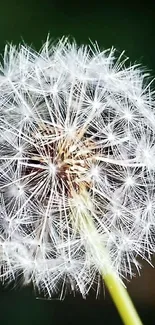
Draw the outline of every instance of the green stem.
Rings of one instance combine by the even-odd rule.
[[[70,202],[71,212],[71,218],[74,228],[83,236],[87,239],[89,253],[94,257],[94,261],[99,270],[112,298],[125,325],[143,325],[136,311],[128,293],[121,281],[111,266],[110,255],[109,257],[106,249],[101,241],[100,237],[93,221],[93,217],[91,215],[93,208],[91,205],[91,201],[88,194],[85,188],[81,193],[81,195],[75,195],[74,193],[73,201]],[[102,271],[102,260],[107,268]],[[83,207],[80,209],[80,205]]]
[[[142,323],[132,302],[128,293],[126,289],[120,281],[120,280],[116,275],[115,273],[111,273],[104,275],[105,274],[102,275],[103,279],[114,302],[122,319],[122,320],[125,325],[142,325]]]

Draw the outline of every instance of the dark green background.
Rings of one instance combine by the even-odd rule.
[[[130,57],[132,62],[139,62],[148,67],[152,75],[155,75],[155,5],[154,1],[136,2],[126,2],[112,1],[106,2],[102,0],[91,3],[86,1],[40,0],[29,0],[25,1],[15,0],[1,0],[0,5],[0,50],[2,53],[6,42],[11,42],[17,44],[23,40],[38,49],[44,42],[49,32],[53,39],[66,35],[75,38],[78,43],[87,43],[90,39],[93,41],[97,40],[101,48],[107,48],[113,45],[120,51],[126,50],[126,54]],[[102,294],[96,301],[93,293],[90,294],[87,300],[83,300],[78,296],[69,296],[62,302],[54,300],[51,301],[36,299],[30,287],[22,289],[17,288],[13,290],[1,288],[0,301],[0,324],[15,325],[55,325],[65,324],[69,325],[74,324],[109,324],[121,325],[121,322],[107,294]],[[142,274],[141,278],[134,279],[128,287],[132,297],[146,325],[155,324],[155,271],[149,267],[146,266]]]
[[[137,1],[126,2],[97,0],[92,2],[81,0],[77,1],[67,0],[29,0],[25,1],[17,0],[1,0],[0,15],[0,47],[2,50],[6,41],[17,43],[24,39],[24,41],[37,47],[40,47],[42,43],[46,38],[49,31],[53,39],[65,35],[72,35],[79,43],[84,42],[88,42],[89,37],[92,41],[97,40],[100,46],[106,48],[114,45],[121,51],[125,49],[132,61],[138,60],[146,65],[151,69],[155,69],[154,51],[155,13],[155,1]]]

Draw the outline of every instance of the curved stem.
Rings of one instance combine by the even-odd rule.
[[[118,276],[113,269],[111,265],[110,257],[100,238],[99,234],[94,223],[92,215],[93,208],[91,205],[91,201],[87,192],[85,189],[82,189],[80,195],[73,192],[73,196],[70,202],[71,214],[71,220],[73,224],[73,228],[77,230],[82,236],[87,239],[88,250],[94,260],[95,265],[98,266],[99,271],[108,289],[110,294],[125,325],[143,325],[138,315],[127,291],[121,282]]]
[[[124,324],[127,325],[142,325],[142,323],[132,302],[126,288],[123,285],[120,280],[116,275],[115,273],[111,273],[104,275],[105,274],[102,275],[103,279],[114,302],[121,317]]]

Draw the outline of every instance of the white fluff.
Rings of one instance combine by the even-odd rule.
[[[116,60],[117,53],[114,48],[101,52],[95,44],[91,49],[88,45],[79,47],[74,43],[69,43],[68,39],[63,38],[56,44],[51,44],[47,41],[39,53],[26,46],[15,47],[11,45],[6,47],[0,73],[0,239],[0,253],[1,279],[6,282],[23,274],[24,283],[33,282],[34,286],[49,296],[60,290],[61,294],[64,290],[64,282],[72,290],[78,290],[84,295],[88,292],[97,275],[101,271],[107,273],[110,266],[122,277],[133,276],[132,264],[139,270],[140,266],[136,258],[150,259],[154,248],[155,211],[155,129],[154,92],[150,90],[149,75],[139,66],[125,65],[124,53]]]

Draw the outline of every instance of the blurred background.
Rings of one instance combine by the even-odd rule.
[[[76,1],[62,0],[1,0],[0,13],[0,52],[3,52],[6,42],[11,42],[17,44],[23,41],[39,50],[49,33],[54,40],[64,35],[74,37],[79,44],[91,41],[97,41],[101,49],[108,48],[114,46],[120,51],[125,50],[131,61],[141,63],[149,69],[152,76],[155,76],[155,1],[131,2],[127,2],[96,0],[91,3],[83,0]],[[0,320],[1,324],[11,325],[36,325],[85,324],[100,323],[108,325],[114,324],[121,325],[121,321],[113,304],[108,296],[108,293],[103,291],[96,300],[92,291],[85,301],[79,296],[68,296],[61,302],[57,300],[52,300],[36,299],[36,298],[31,288],[3,288],[1,285],[0,298],[1,311],[0,314]],[[140,314],[144,324],[149,325],[155,324],[155,270],[149,265],[144,262],[144,266],[141,277],[135,277],[127,286],[131,296]]]

